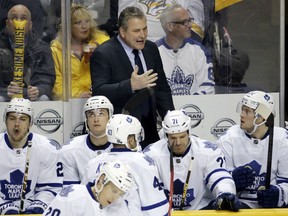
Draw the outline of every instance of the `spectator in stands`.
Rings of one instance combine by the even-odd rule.
[[[95,22],[91,16],[90,11],[83,6],[79,5],[72,5],[71,12],[71,80],[71,84],[72,98],[87,98],[91,97],[91,88],[90,65],[90,55],[94,49],[105,41],[109,39],[109,37],[105,32],[98,30],[97,26]],[[61,26],[56,38],[51,45],[52,52],[55,65],[56,75],[56,79],[55,84],[53,90],[53,99],[58,100],[62,99],[62,86],[64,71],[63,73],[62,56],[62,31]]]
[[[44,6],[47,5],[50,0],[32,0],[34,1],[28,0],[1,0],[0,3],[0,29],[4,29],[6,25],[6,21],[8,12],[12,7],[18,4],[20,4],[24,5],[28,8],[31,13],[31,17],[33,24],[33,28],[37,34],[40,39],[42,36],[45,25],[46,13],[46,11],[48,8]]]
[[[213,66],[211,62],[211,59],[207,54],[204,46],[200,43],[191,38],[191,27],[194,19],[190,17],[188,11],[179,4],[174,4],[162,11],[160,18],[161,24],[166,34],[166,36],[155,42],[159,49],[168,83],[169,84],[173,95],[199,95],[212,94],[215,92],[214,87],[213,70]]]
[[[145,1],[137,0],[111,0],[109,4],[118,4],[118,8],[116,7],[111,7],[111,9],[118,10],[118,14],[119,16],[120,12],[128,6],[135,6],[140,8],[145,14],[147,18],[148,30],[148,39],[155,42],[157,40],[165,36],[165,34],[160,24],[159,20],[159,16],[164,9],[173,4],[179,4],[189,11],[189,15],[194,18],[194,22],[192,26],[193,37],[199,41],[201,41],[203,37],[204,27],[204,10],[202,0],[164,0],[166,1],[160,0],[149,0]],[[116,14],[115,12],[110,12],[111,15]],[[111,17],[110,20],[115,20],[115,18]]]
[[[23,90],[23,94],[25,98],[28,98],[32,101],[37,101],[50,100],[52,90],[55,80],[55,71],[50,46],[38,38],[32,26],[31,13],[27,7],[19,4],[14,6],[9,10],[6,22],[6,28],[1,31],[0,36],[0,48],[6,52],[0,52],[3,54],[0,58],[10,58],[10,60],[6,59],[6,61],[1,60],[0,64],[7,63],[9,65],[1,65],[1,69],[5,68],[5,70],[1,70],[0,83],[0,101],[8,101],[17,94]],[[19,86],[16,82],[13,81],[14,73],[14,68],[13,60],[15,45],[15,27],[14,20],[26,20],[25,31],[23,75],[23,86]],[[22,65],[17,65],[17,68],[22,67]]]

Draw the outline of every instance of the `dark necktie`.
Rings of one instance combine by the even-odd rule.
[[[143,74],[144,72],[140,57],[139,56],[139,51],[135,49],[133,50],[135,65],[137,65],[139,69],[138,70],[138,74]]]
[[[144,73],[144,70],[142,65],[141,60],[139,56],[139,51],[136,49],[135,49],[132,51],[134,55],[135,66],[136,64],[138,67],[138,73],[139,75]],[[150,107],[149,106],[149,99],[148,99],[144,101],[143,100],[142,107],[142,115],[146,117],[148,116]]]

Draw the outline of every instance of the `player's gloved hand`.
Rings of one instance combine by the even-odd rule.
[[[19,211],[13,210],[7,210],[5,214],[6,215],[18,215],[19,213]]]
[[[214,208],[217,210],[224,210],[239,211],[241,204],[237,196],[233,194],[229,193],[221,193],[216,199],[214,203]]]
[[[45,211],[43,209],[39,207],[34,207],[36,208],[28,208],[25,210],[25,214],[41,214]]]
[[[265,187],[261,187],[258,189],[257,196],[258,204],[263,207],[266,208],[274,208],[278,207],[278,203],[279,197],[280,192],[278,187],[274,185],[271,185],[269,189],[265,189]]]
[[[242,191],[247,187],[252,185],[255,179],[256,174],[250,166],[246,165],[247,166],[242,166],[235,168],[232,172],[232,176],[234,180],[236,187],[236,191],[238,192]]]
[[[8,215],[19,214],[19,207],[17,206],[11,201],[11,202],[6,203],[2,205],[1,204],[0,210],[0,214],[3,215]]]
[[[42,214],[47,207],[47,204],[39,200],[35,201],[34,201],[26,208],[25,213],[26,214]]]

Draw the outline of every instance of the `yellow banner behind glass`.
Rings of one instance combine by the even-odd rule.
[[[21,20],[13,19],[13,22],[15,27],[14,38],[15,42],[14,55],[14,71],[13,82],[15,82],[18,86],[22,87],[20,92],[16,94],[14,94],[14,97],[23,98],[23,83],[24,63],[24,51],[25,31],[25,27],[27,20]]]

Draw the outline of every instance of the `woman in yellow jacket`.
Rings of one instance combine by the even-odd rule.
[[[95,48],[100,44],[104,42],[110,38],[105,32],[98,30],[96,23],[92,17],[89,10],[83,6],[77,5],[73,5],[71,8],[71,76],[71,84],[72,98],[87,98],[91,97],[91,87],[90,64],[90,55]],[[56,38],[51,42],[51,46],[55,67],[56,75],[56,79],[53,90],[53,100],[62,100],[62,82],[63,78],[62,63],[62,32],[61,27]]]

